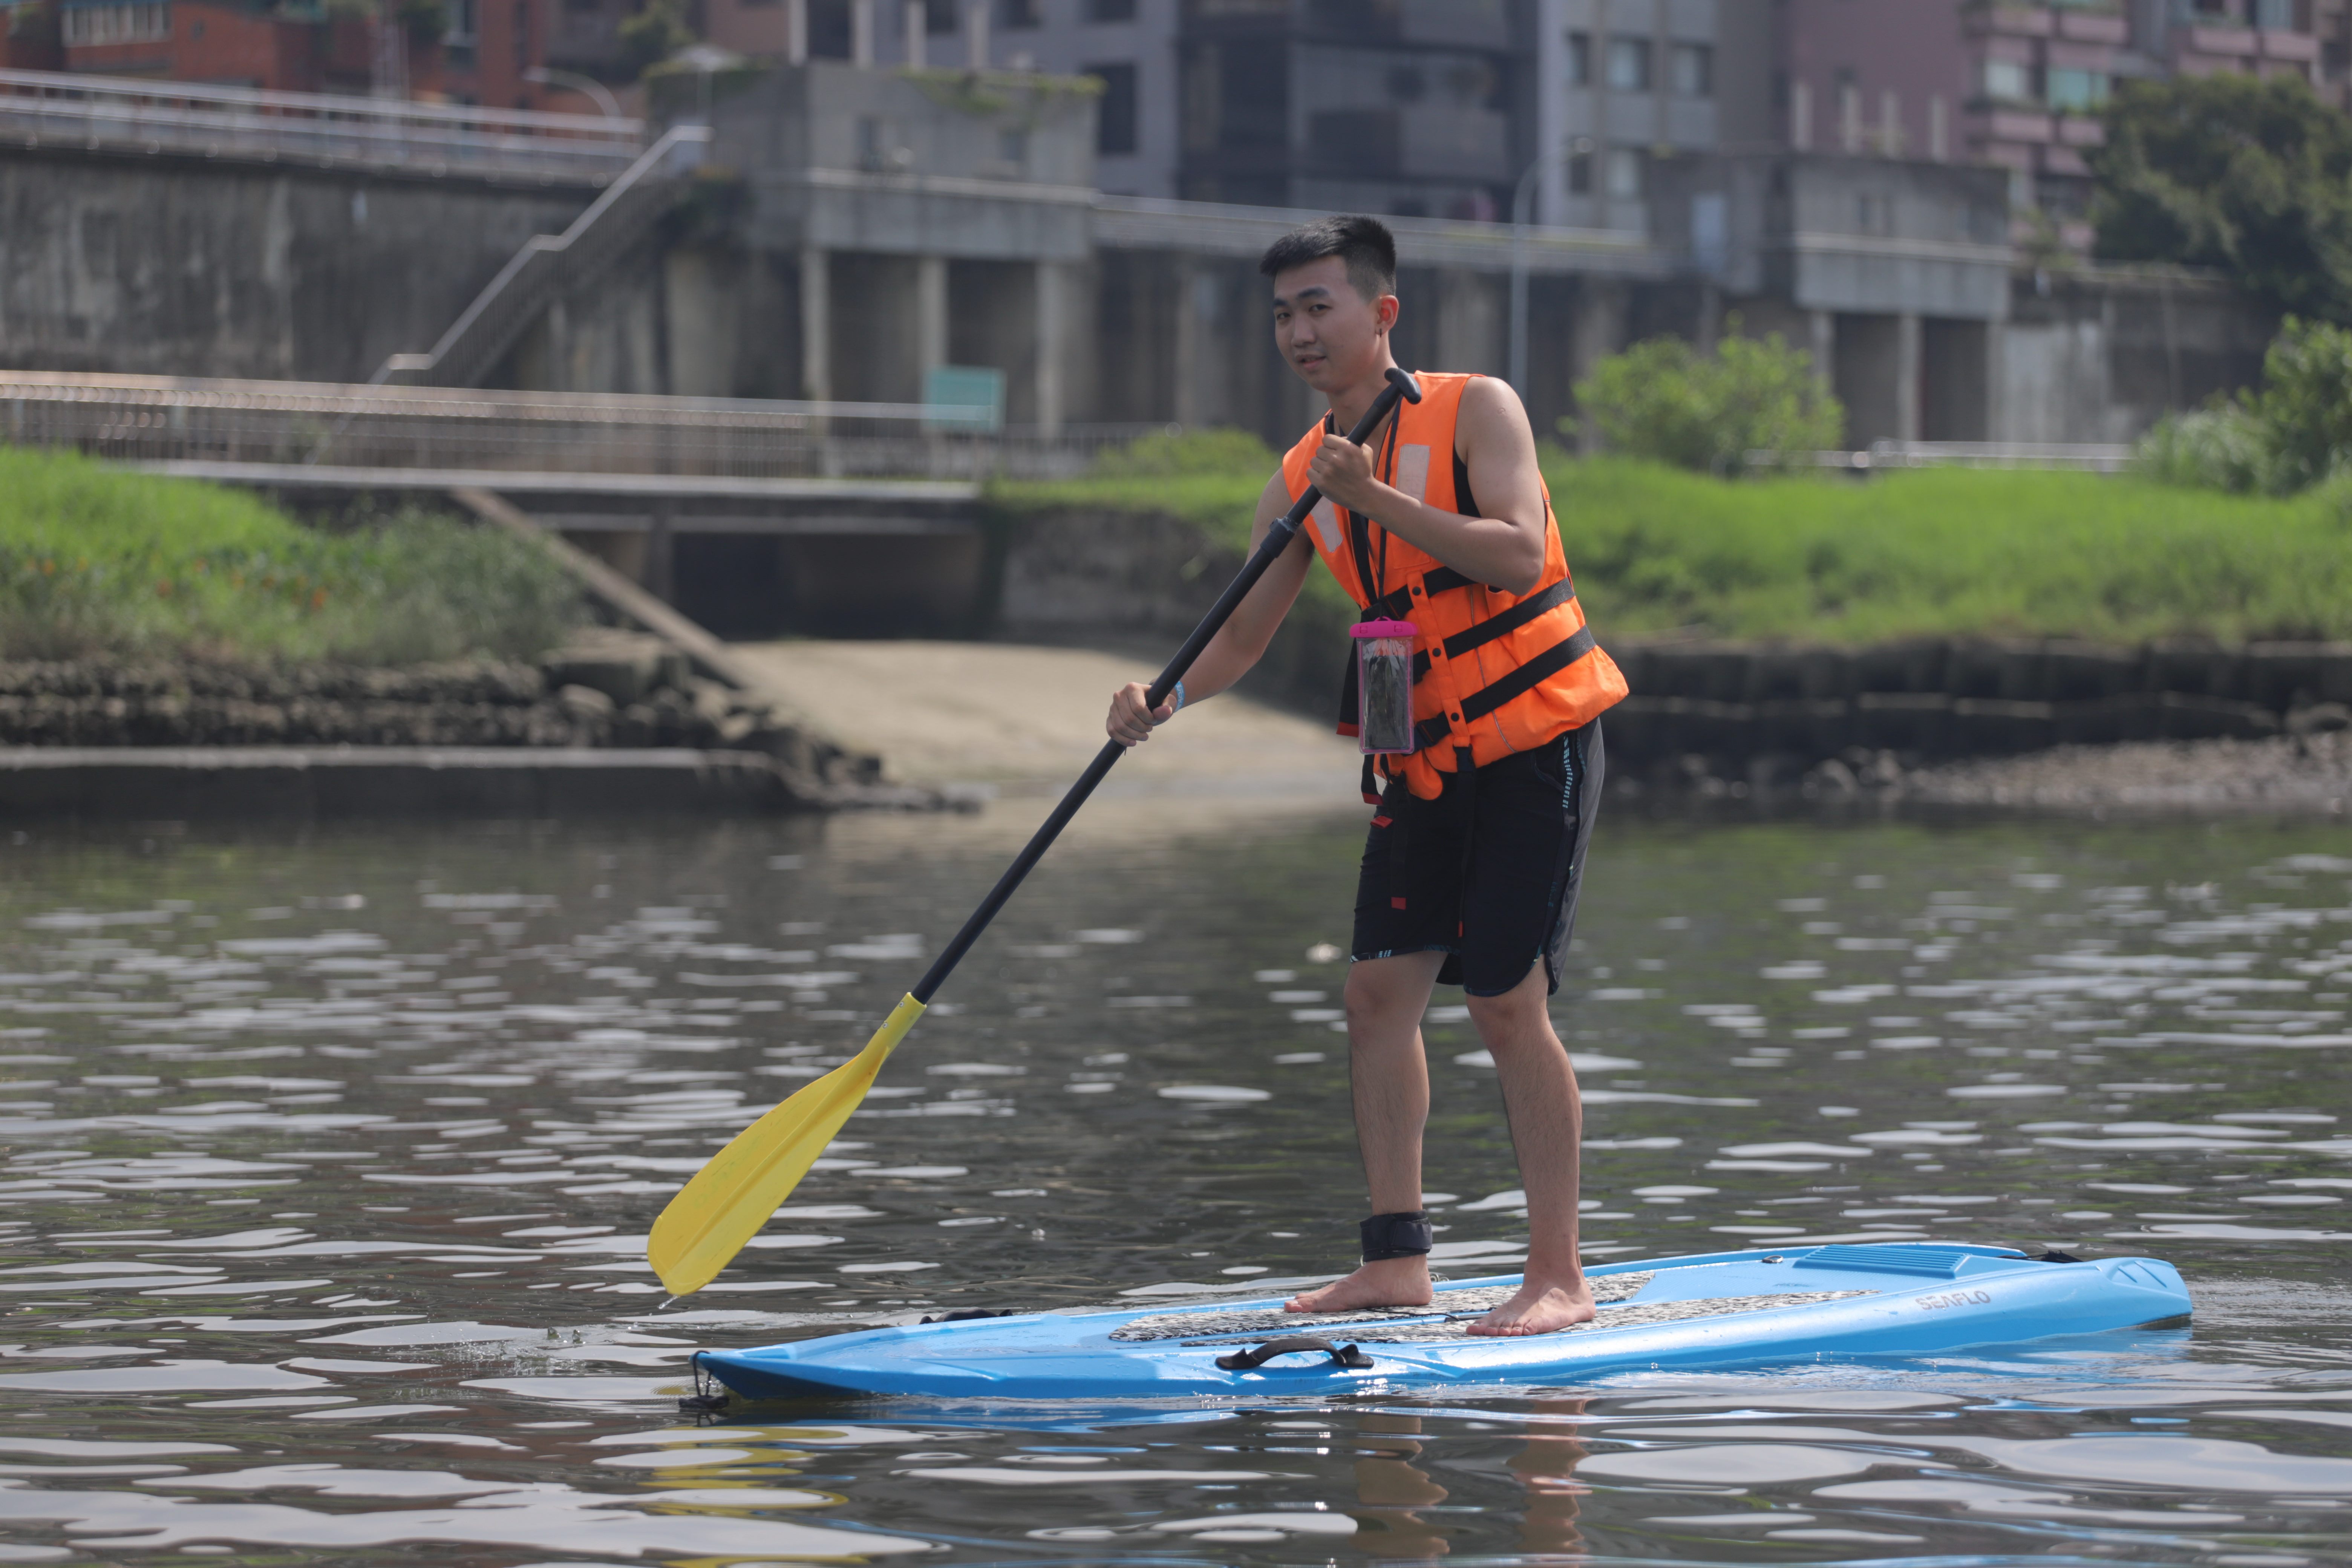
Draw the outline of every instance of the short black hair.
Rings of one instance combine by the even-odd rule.
[[[1276,239],[1262,255],[1258,268],[1267,279],[1333,255],[1343,258],[1350,282],[1368,301],[1395,292],[1397,264],[1395,241],[1389,228],[1375,217],[1359,215],[1335,215],[1304,224]]]

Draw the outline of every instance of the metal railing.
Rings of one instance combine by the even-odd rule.
[[[1819,451],[1801,455],[1805,464],[1819,468],[1856,472],[1937,467],[2067,469],[2115,474],[2129,468],[2134,447],[2125,444],[1906,442],[1881,440],[1864,449]],[[1778,455],[1769,452],[1749,453],[1750,464],[1766,468],[1775,464]]]
[[[603,183],[626,169],[644,148],[646,127],[637,120],[409,102],[344,95],[298,93],[160,80],[11,69],[0,71],[0,137],[26,144],[290,158],[321,163]]]
[[[310,465],[324,447],[335,468],[444,472],[660,476],[751,479],[1062,478],[1083,472],[1099,452],[1171,427],[1161,425],[1087,426],[1049,432],[1034,427],[981,428],[982,411],[971,410],[973,430],[954,429],[960,409],[929,405],[771,401],[0,371],[0,437],[16,445],[68,448],[116,461]]]

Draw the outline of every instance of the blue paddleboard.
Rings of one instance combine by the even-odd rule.
[[[2188,1316],[2192,1303],[2176,1268],[2156,1258],[2035,1259],[2013,1249],[1956,1244],[1890,1243],[1718,1253],[1596,1266],[1587,1270],[1600,1309],[1597,1321],[1563,1332],[1519,1338],[1469,1337],[1463,1325],[1514,1292],[1517,1276],[1443,1284],[1429,1307],[1321,1315],[1283,1313],[1279,1299],[1144,1310],[1027,1313],[887,1328],[748,1349],[697,1352],[697,1368],[749,1399],[849,1394],[1034,1400],[1305,1394],[1444,1384],[1553,1384],[1633,1368],[1749,1366],[1822,1358],[1912,1357],[2050,1337],[2124,1330]]]

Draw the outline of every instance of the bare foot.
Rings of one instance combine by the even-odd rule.
[[[1589,1288],[1580,1279],[1572,1287],[1546,1285],[1538,1281],[1528,1281],[1508,1300],[1466,1326],[1465,1332],[1475,1336],[1496,1337],[1528,1336],[1559,1331],[1594,1318],[1597,1310]]]
[[[1286,1311],[1304,1313],[1340,1312],[1380,1307],[1418,1307],[1429,1304],[1434,1296],[1425,1258],[1418,1255],[1361,1264],[1351,1275],[1316,1290],[1303,1293],[1286,1303]]]

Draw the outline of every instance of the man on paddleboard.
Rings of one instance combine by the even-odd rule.
[[[1383,388],[1399,310],[1393,237],[1376,218],[1338,216],[1298,227],[1267,248],[1259,268],[1271,280],[1276,347],[1331,411],[1290,450],[1258,501],[1253,545],[1311,483],[1325,496],[1295,542],[1244,599],[1163,704],[1151,710],[1140,682],[1115,693],[1106,729],[1123,746],[1140,743],[1184,706],[1232,687],[1261,657],[1318,556],[1366,613],[1358,637],[1411,639],[1411,671],[1391,689],[1370,661],[1361,694],[1350,672],[1340,729],[1354,734],[1383,700],[1412,705],[1365,766],[1366,800],[1376,806],[1362,859],[1345,994],[1355,1117],[1374,1214],[1361,1225],[1362,1263],[1351,1275],[1287,1303],[1300,1314],[1429,1302],[1431,1228],[1421,1194],[1422,1142],[1430,1094],[1420,1023],[1435,984],[1459,984],[1497,1071],[1528,1205],[1531,1237],[1522,1289],[1467,1330],[1485,1336],[1548,1333],[1592,1318],[1595,1309],[1576,1253],[1581,1105],[1570,1060],[1549,1021],[1601,792],[1603,758],[1599,714],[1626,694],[1622,676],[1583,626],[1521,402],[1507,384],[1485,376],[1420,373],[1421,402],[1404,405],[1360,447],[1345,437]]]

